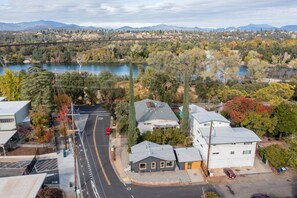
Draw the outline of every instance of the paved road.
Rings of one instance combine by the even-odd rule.
[[[108,151],[109,140],[108,136],[104,133],[106,127],[109,127],[110,121],[110,116],[99,107],[80,107],[80,112],[89,114],[89,118],[87,122],[84,134],[82,135],[83,139],[83,143],[85,147],[87,156],[89,163],[87,162],[86,157],[84,157],[80,146],[78,152],[80,175],[83,191],[84,198],[89,197],[96,197],[91,185],[91,180],[95,181],[94,182],[100,198],[140,198],[163,197],[180,198],[184,197],[191,198],[198,198],[202,193],[202,186],[205,191],[212,189],[211,185],[190,186],[180,187],[146,187],[131,185],[125,185],[119,180],[110,163]],[[91,171],[86,168],[90,163]]]

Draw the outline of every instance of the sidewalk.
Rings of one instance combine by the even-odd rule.
[[[58,154],[58,165],[59,173],[60,187],[63,191],[64,190],[66,197],[69,198],[75,197],[74,186],[74,159],[72,151],[73,150],[69,151],[67,149],[67,156],[65,157],[63,157],[63,150],[60,150]],[[69,186],[70,182],[72,182],[73,186],[71,187]]]
[[[190,170],[186,171],[182,170],[170,171],[159,172],[145,173],[139,173],[131,172],[129,168],[129,155],[127,151],[128,148],[127,143],[127,138],[122,138],[119,136],[115,138],[111,138],[110,145],[110,149],[114,145],[116,148],[116,160],[112,160],[112,164],[120,180],[124,183],[129,184],[133,183],[133,184],[149,186],[157,186],[180,185],[186,185],[206,183],[203,174],[200,170]]]

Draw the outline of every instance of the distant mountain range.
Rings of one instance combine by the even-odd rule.
[[[174,30],[185,31],[221,31],[219,32],[226,31],[234,31],[238,30],[243,31],[248,31],[271,30],[278,30],[297,31],[297,25],[289,25],[280,27],[276,27],[266,24],[251,24],[244,26],[237,27],[217,28],[211,28],[189,27],[183,27],[170,25],[160,24],[160,25],[141,27],[137,28],[128,26],[123,27],[114,29],[112,30],[125,31],[155,31],[159,30],[166,31]],[[106,28],[90,26],[81,26],[73,24],[68,24],[52,21],[47,21],[41,20],[39,21],[26,22],[16,23],[0,23],[0,31],[29,31],[29,30],[33,31],[42,30],[53,29],[60,30],[58,29],[73,30],[91,30],[112,29],[110,28]]]

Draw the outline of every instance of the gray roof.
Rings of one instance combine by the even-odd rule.
[[[163,160],[171,161],[176,160],[175,157],[173,149],[173,147],[169,145],[161,145],[147,141],[145,141],[131,147],[131,154],[129,154],[129,161],[135,163],[149,157],[154,157]]]
[[[230,123],[230,121],[220,114],[212,111],[209,112],[207,111],[205,112],[201,112],[192,114],[195,119],[200,123],[205,123],[213,121],[223,122]]]
[[[184,148],[178,148],[174,149],[178,160],[180,162],[188,162],[201,161],[202,159],[198,148],[191,147],[188,147]]]
[[[189,107],[189,112],[192,113],[201,113],[206,112],[208,111],[203,108],[199,106],[194,104],[190,104]],[[183,111],[183,106],[182,106],[178,108],[181,110],[179,111]]]
[[[136,104],[135,105],[135,109],[136,117],[137,122],[144,122],[150,120],[170,120],[179,121],[178,119],[167,103],[152,100],[148,99],[145,99],[134,103]],[[147,107],[147,103],[154,103],[152,104],[156,107],[150,107],[152,108]]]
[[[7,97],[0,97],[0,101],[4,101],[6,98]]]
[[[261,140],[254,132],[250,130],[243,127],[233,128],[229,126],[224,126],[222,127],[213,127],[211,142],[212,146],[214,144],[227,144],[234,143],[253,142],[260,142]],[[209,139],[210,129],[210,127],[207,127],[203,128],[199,128],[202,133],[202,135],[206,142],[208,143]]]
[[[0,104],[0,115],[13,115],[25,106],[31,102],[29,101],[1,101]]]

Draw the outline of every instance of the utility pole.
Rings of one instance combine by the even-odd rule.
[[[73,145],[74,163],[74,183],[75,195],[77,198],[77,177],[76,173],[77,169],[76,164],[76,147],[75,136],[74,121],[74,111],[73,102],[71,102],[71,108],[72,124]]]
[[[208,144],[208,148],[207,161],[207,165],[206,169],[207,173],[207,176],[209,176],[208,170],[209,166],[210,150],[211,144],[212,133],[212,130],[213,126],[212,128],[213,122],[214,121],[211,121],[210,128],[210,132]]]

